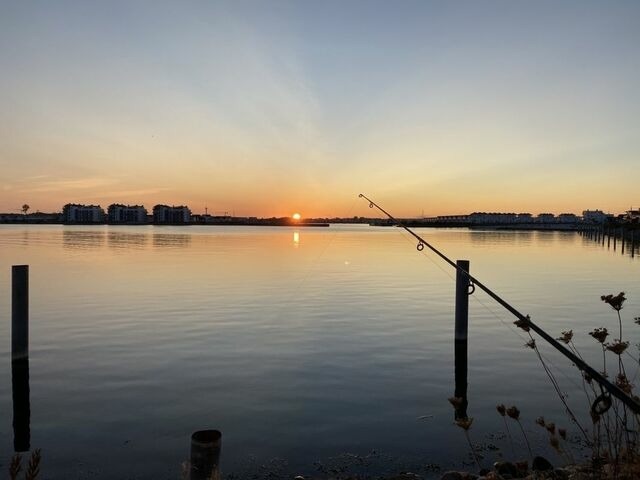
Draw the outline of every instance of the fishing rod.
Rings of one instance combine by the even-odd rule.
[[[468,277],[472,286],[479,288],[517,318],[515,325],[527,331],[532,330],[544,339],[585,373],[598,382],[599,385],[621,401],[636,414],[640,414],[640,402],[628,395],[617,386],[613,384],[600,373],[591,367],[582,359],[566,348],[557,340],[530,320],[530,316],[523,314],[481,282],[412,230],[401,222],[372,200],[360,192],[359,198],[363,198],[369,202],[369,208],[376,208],[385,215],[396,225],[402,228],[418,240],[417,250],[422,251],[426,246],[448,264]],[[598,413],[604,413],[611,405],[610,399],[603,394],[595,400],[591,408]],[[599,407],[600,402],[605,405]]]

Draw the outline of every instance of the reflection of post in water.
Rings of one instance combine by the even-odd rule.
[[[29,360],[26,358],[12,361],[12,387],[13,409],[14,452],[24,452],[30,450],[30,399],[29,376]]]
[[[217,430],[201,430],[193,433],[191,437],[190,468],[190,480],[220,480],[219,462],[221,447],[221,432]]]
[[[468,404],[467,395],[467,364],[468,360],[467,349],[468,325],[468,297],[473,290],[469,291],[470,285],[469,276],[464,272],[469,272],[469,261],[465,260],[458,260],[456,263],[458,267],[456,277],[456,296],[455,319],[455,341],[454,345],[455,363],[455,397],[462,399],[461,403],[455,407],[455,419],[467,418],[467,408]]]
[[[29,304],[28,285],[28,277],[29,269],[28,265],[14,265],[12,270],[12,378],[13,416],[14,440],[14,448],[16,452],[28,451],[30,447],[30,414],[29,381],[28,332],[28,308]]]

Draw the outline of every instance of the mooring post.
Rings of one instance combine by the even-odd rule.
[[[29,382],[29,352],[28,348],[29,318],[29,281],[28,277],[29,269],[28,265],[13,265],[12,270],[12,322],[11,326],[12,366],[12,392],[13,414],[14,449],[17,453],[30,450],[30,405]]]
[[[467,410],[468,402],[467,398],[468,356],[468,306],[470,291],[470,281],[468,275],[470,263],[468,260],[457,260],[456,287],[455,324],[454,352],[455,360],[455,397],[463,399],[455,411],[455,419],[467,418]]]
[[[12,396],[13,414],[14,452],[25,452],[30,450],[30,397],[29,374],[29,358],[23,358],[21,359],[12,361]]]
[[[12,337],[12,360],[28,359],[29,307],[29,269],[28,265],[14,265],[12,268],[12,327],[11,331]]]
[[[633,259],[635,255],[635,228],[632,228],[631,231],[631,236],[630,240],[631,248],[631,255]]]
[[[190,480],[220,480],[219,462],[221,447],[221,432],[217,430],[201,430],[193,433],[191,437],[190,464]]]
[[[621,253],[624,254],[625,252],[625,231],[624,227],[621,227]]]

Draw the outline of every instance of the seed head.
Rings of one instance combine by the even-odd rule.
[[[585,381],[589,384],[591,384],[593,379],[592,380],[592,376],[589,373],[585,372],[583,372],[583,377]]]
[[[468,417],[464,418],[458,419],[455,422],[456,425],[467,431],[469,430],[473,422],[473,417]]]
[[[557,451],[559,451],[559,442],[558,438],[554,435],[550,437],[550,443],[553,448]]]
[[[613,343],[605,345],[608,351],[609,350],[618,355],[620,355],[627,349],[629,345],[628,341],[623,342],[618,339],[616,339]]]
[[[535,421],[536,424],[542,427],[546,427],[546,423],[545,422],[544,417],[540,416]]]
[[[506,411],[507,415],[511,418],[517,420],[519,420],[520,412],[516,406],[510,406]]]
[[[596,339],[599,343],[603,344],[605,341],[608,335],[608,331],[606,328],[602,327],[601,328],[597,328],[590,332],[589,331],[589,335]]]
[[[550,422],[546,424],[546,428],[552,435],[555,434],[555,424],[552,422]]]
[[[560,428],[559,427],[558,432],[560,436],[563,440],[566,440],[566,429],[562,428]]]
[[[592,419],[593,424],[595,424],[599,422],[600,420],[600,415],[596,412],[592,410],[590,410],[590,414]]]
[[[504,404],[500,404],[496,406],[496,409],[499,414],[504,417],[506,413],[506,408]]]
[[[524,345],[527,347],[532,348],[530,349],[535,349],[536,346],[535,339],[531,339]]]
[[[639,325],[640,325],[640,317],[635,317],[634,320],[635,323]]]
[[[623,308],[623,305],[626,299],[624,292],[620,292],[618,295],[614,295],[610,294],[601,296],[601,300],[606,303],[610,305],[614,310],[619,311]]]
[[[629,381],[625,374],[621,373],[616,376],[616,385],[623,391],[628,394],[632,394],[631,393],[633,386]]]
[[[567,344],[572,340],[573,334],[572,330],[567,330],[569,331],[563,331],[561,336],[556,339],[559,340],[566,344]]]

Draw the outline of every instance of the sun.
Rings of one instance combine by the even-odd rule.
[[[301,215],[299,213],[295,213],[292,215],[292,219],[295,220],[299,220],[301,219]]]

